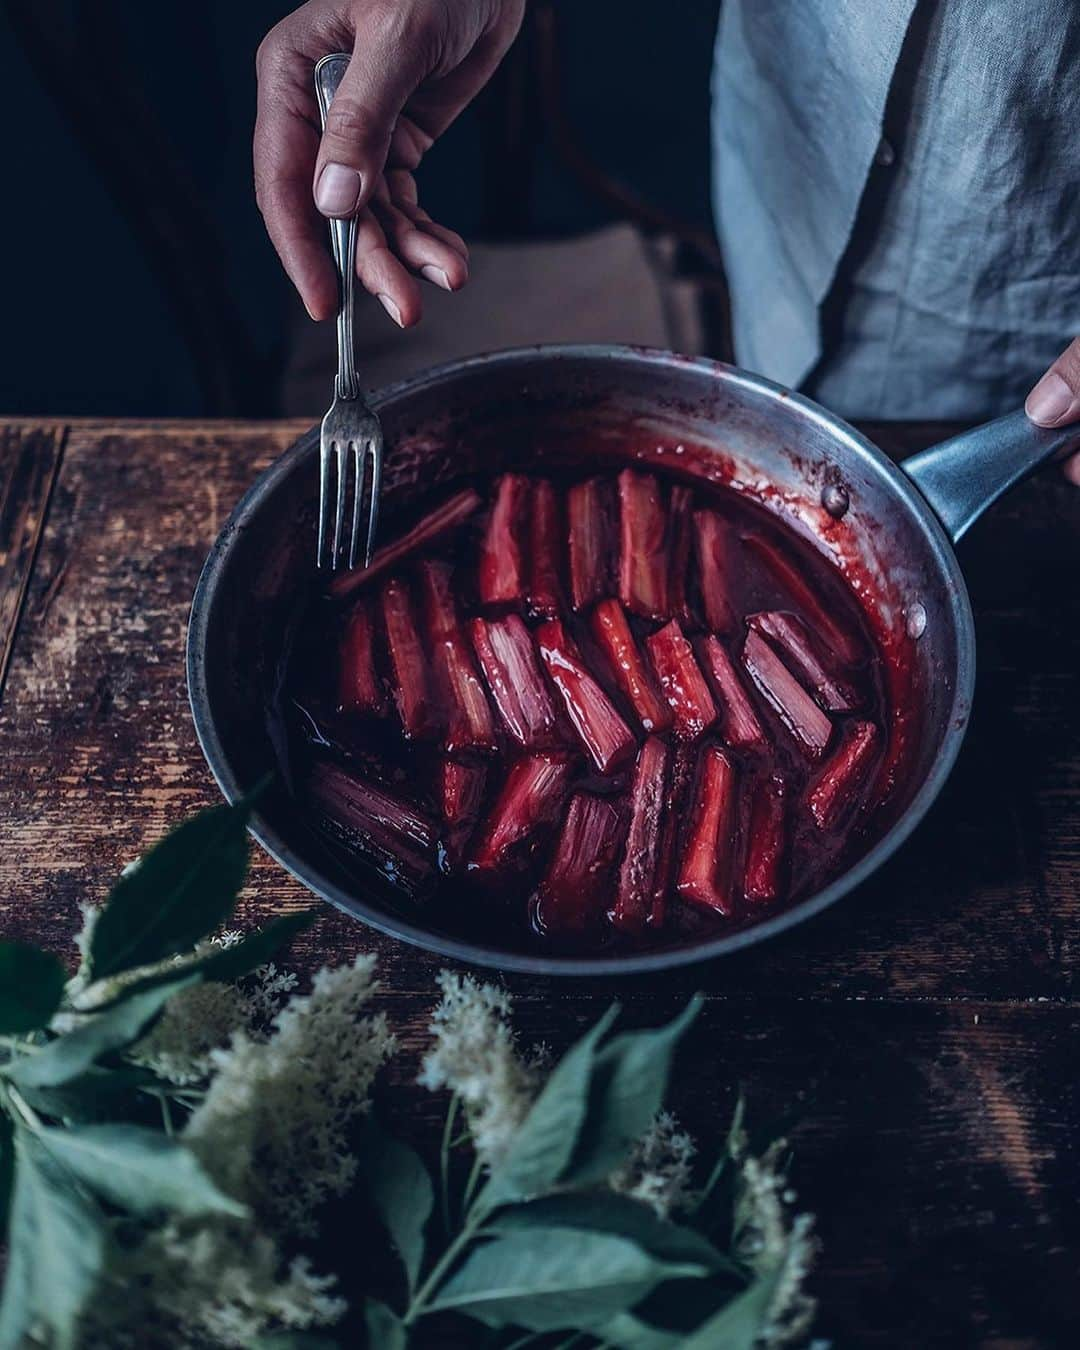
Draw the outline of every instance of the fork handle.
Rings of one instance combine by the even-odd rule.
[[[329,223],[331,246],[339,282],[339,302],[336,325],[338,366],[336,378],[336,394],[338,398],[355,399],[360,394],[358,373],[355,368],[353,336],[356,236],[357,228],[355,216],[347,220],[331,219]],[[336,53],[322,57],[315,67],[314,77],[321,124],[325,128],[328,111],[349,63],[349,56],[345,53]]]

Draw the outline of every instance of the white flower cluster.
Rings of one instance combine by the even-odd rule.
[[[789,1186],[781,1161],[788,1147],[785,1140],[775,1140],[759,1159],[745,1151],[745,1138],[740,1130],[731,1143],[732,1155],[739,1167],[735,1209],[734,1247],[737,1255],[760,1276],[773,1276],[775,1285],[760,1343],[771,1350],[796,1342],[803,1337],[813,1321],[817,1303],[803,1288],[819,1248],[812,1234],[812,1217],[804,1214],[789,1219],[788,1209],[795,1197]]]
[[[689,1202],[693,1162],[697,1149],[692,1137],[680,1128],[674,1115],[667,1111],[660,1111],[651,1126],[636,1144],[624,1164],[610,1179],[612,1189],[648,1204],[660,1217],[667,1218]]]
[[[360,1016],[376,987],[373,956],[360,955],[352,965],[318,971],[309,995],[295,996],[275,1015],[265,1038],[243,1029],[234,1034],[229,1046],[211,1051],[212,1078],[204,1098],[182,1132],[212,1177],[228,1192],[253,1206],[258,1216],[304,1238],[316,1235],[314,1212],[327,1197],[344,1193],[355,1175],[356,1163],[347,1148],[346,1132],[353,1118],[367,1107],[374,1076],[395,1048],[384,1015]]]
[[[527,1059],[518,1052],[509,1023],[510,999],[505,991],[444,969],[436,979],[443,995],[431,1018],[434,1046],[424,1059],[418,1081],[430,1090],[449,1089],[461,1100],[476,1154],[489,1170],[500,1161],[541,1087],[542,1051]]]

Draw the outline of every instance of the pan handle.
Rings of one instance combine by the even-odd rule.
[[[1033,424],[1022,409],[937,444],[904,460],[902,467],[924,495],[954,542],[958,541],[979,516],[1004,493],[1048,460],[1080,445],[1080,423],[1060,428],[1044,428]]]

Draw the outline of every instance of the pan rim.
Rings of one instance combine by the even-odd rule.
[[[697,944],[605,957],[566,957],[505,951],[482,943],[439,933],[378,909],[329,880],[318,867],[296,852],[256,809],[249,822],[250,833],[270,856],[316,895],[375,930],[441,956],[514,973],[575,978],[651,974],[700,964],[740,951],[777,936],[825,910],[863,884],[910,838],[936,799],[953,768],[970,719],[975,680],[974,620],[967,587],[951,541],[927,500],[903,470],[854,427],[805,396],[758,375],[721,362],[646,347],[599,344],[543,344],[486,353],[441,365],[377,391],[369,398],[375,409],[477,369],[520,366],[555,360],[644,364],[652,368],[696,369],[726,384],[793,404],[832,437],[883,472],[898,499],[923,527],[946,585],[957,644],[955,680],[944,736],[930,769],[901,816],[861,858],[828,885],[781,912],[738,931]],[[220,791],[233,804],[245,794],[218,734],[206,674],[206,643],[217,589],[226,572],[233,541],[256,512],[263,497],[311,451],[318,438],[317,426],[305,433],[255,479],[235,507],[211,547],[194,592],[187,634],[186,663],[189,699],[197,740]]]

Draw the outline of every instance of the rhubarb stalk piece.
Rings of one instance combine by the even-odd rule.
[[[559,620],[549,620],[538,626],[537,637],[541,654],[550,678],[561,696],[574,729],[599,771],[606,774],[617,770],[633,756],[636,743],[632,733],[600,686],[584,666],[579,652]]]
[[[474,489],[470,488],[454,494],[397,539],[376,551],[369,566],[338,573],[328,586],[329,595],[337,599],[342,599],[391,570],[411,555],[434,544],[469,519],[481,505],[481,497]]]
[[[713,633],[730,634],[735,631],[737,620],[732,595],[735,550],[733,532],[730,525],[716,512],[710,509],[694,511],[693,519],[699,586],[706,625]]]
[[[619,572],[619,596],[624,606],[633,613],[649,619],[669,618],[668,579],[667,519],[659,483],[654,475],[623,469],[618,476],[618,489],[620,533]]]
[[[488,522],[480,547],[477,568],[477,587],[481,604],[492,606],[518,605],[523,601],[525,589],[525,566],[523,558],[523,545],[531,493],[529,480],[520,474],[508,473],[498,478]]]
[[[443,818],[450,827],[472,826],[478,818],[484,793],[487,771],[484,765],[477,762],[444,758],[439,765],[439,789]]]
[[[353,607],[346,621],[340,646],[339,695],[342,708],[348,712],[381,716],[386,712],[387,700],[376,668],[374,650],[375,626],[370,604],[362,599]]]
[[[783,892],[783,880],[787,849],[786,804],[786,785],[781,777],[772,775],[759,778],[754,785],[751,798],[747,852],[744,876],[744,895],[749,902],[765,904],[778,900]]]
[[[630,933],[641,933],[645,928],[652,905],[659,866],[665,802],[668,787],[670,752],[666,744],[656,736],[649,736],[639,752],[630,792],[630,817],[624,852],[618,875],[615,904],[610,914],[612,924],[619,930]]]
[[[563,608],[564,588],[561,565],[564,535],[560,497],[554,486],[546,479],[533,483],[529,527],[529,549],[526,594],[529,608],[533,614],[546,618],[556,617]]]
[[[620,603],[616,598],[610,598],[599,603],[592,613],[592,629],[598,646],[607,664],[612,679],[632,707],[645,732],[664,731],[670,727],[672,719],[670,708],[660,695],[648,670]]]
[[[573,770],[570,760],[566,756],[541,754],[523,757],[514,764],[494,803],[472,854],[470,870],[486,873],[497,872],[523,859],[538,840],[559,818],[568,791]]]
[[[736,774],[730,758],[717,746],[707,746],[703,752],[695,797],[690,806],[690,820],[677,882],[677,893],[686,901],[730,917],[734,912],[731,896],[731,867],[734,844]]]
[[[526,625],[517,615],[512,614],[500,621],[487,621],[478,617],[470,623],[470,634],[476,655],[496,708],[509,735],[521,746],[532,749],[552,745],[558,738],[558,721],[556,705],[542,673],[533,639]]]
[[[571,798],[565,821],[537,895],[536,918],[541,931],[552,936],[582,934],[596,929],[603,923],[610,889],[610,880],[624,829],[624,814],[617,801],[578,791]]]
[[[652,898],[648,918],[648,927],[653,930],[662,929],[666,923],[669,900],[675,884],[679,861],[678,845],[685,808],[693,774],[695,755],[694,746],[679,742],[674,748],[666,798],[663,813]]]
[[[670,614],[692,630],[697,624],[697,619],[689,598],[689,589],[693,535],[692,507],[693,493],[689,487],[677,484],[671,491],[669,506],[669,551],[668,602]]]
[[[677,620],[673,619],[663,628],[646,639],[646,645],[664,697],[672,710],[675,735],[685,740],[696,740],[712,725],[716,717],[716,707],[700,668]]]
[[[608,485],[602,478],[593,478],[571,486],[567,494],[567,522],[571,601],[576,611],[612,594],[612,524]]]
[[[860,788],[865,781],[879,741],[878,729],[871,723],[863,720],[852,720],[844,726],[837,748],[811,785],[807,795],[807,803],[811,814],[818,827],[823,830],[834,829],[848,813]]]
[[[851,712],[860,705],[859,695],[852,685],[835,671],[830,671],[817,651],[807,627],[797,616],[778,611],[765,611],[750,616],[748,622],[775,646],[789,667],[818,699],[825,710],[833,712]]]
[[[494,719],[484,687],[477,673],[471,647],[460,626],[452,588],[452,569],[447,563],[426,560],[417,569],[435,680],[441,694],[447,722],[446,749],[451,754],[470,751],[491,753],[497,749]]]
[[[701,663],[712,685],[720,711],[720,726],[726,744],[736,747],[761,751],[767,748],[768,740],[754,707],[729,655],[719,639],[711,635],[702,640],[700,648]]]
[[[755,684],[807,758],[814,760],[822,757],[831,737],[832,723],[783,663],[780,658],[754,628],[747,633],[743,654],[743,662]]]
[[[791,560],[787,557],[769,540],[759,535],[753,534],[746,537],[745,543],[756,553],[826,645],[847,666],[855,665],[862,655],[861,644],[846,624],[837,619],[826,607],[815,589]]]
[[[392,687],[395,702],[406,738],[417,739],[432,735],[438,731],[438,722],[430,685],[427,660],[417,626],[412,598],[404,581],[396,577],[386,582],[381,594],[382,613],[393,678]]]
[[[387,880],[415,897],[430,889],[438,874],[437,832],[433,821],[412,804],[368,780],[347,772],[333,764],[321,761],[314,766],[309,783],[309,792],[317,807],[348,843],[370,859]]]

